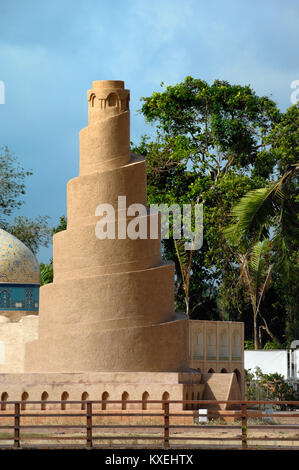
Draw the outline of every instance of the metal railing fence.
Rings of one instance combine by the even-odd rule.
[[[72,443],[68,446],[88,448],[99,447],[113,448],[134,448],[142,446],[138,441],[146,441],[143,447],[147,448],[151,447],[165,449],[182,447],[179,443],[183,444],[184,448],[203,447],[221,448],[228,446],[245,450],[266,444],[272,441],[276,447],[289,442],[293,449],[299,441],[299,401],[238,401],[192,400],[147,400],[145,409],[145,402],[141,400],[127,400],[126,405],[140,405],[140,409],[131,409],[121,410],[123,400],[105,400],[105,411],[97,408],[104,400],[92,401],[88,400],[74,401],[47,401],[47,406],[52,404],[63,407],[63,410],[42,410],[28,409],[28,405],[42,405],[45,401],[29,401],[0,401],[0,448],[12,447],[17,448],[24,448],[31,441],[45,441],[47,449],[54,446],[50,443],[56,440],[55,448],[66,447],[61,441],[81,441],[80,445]],[[110,424],[105,423],[97,424],[104,418],[114,417],[125,418],[123,416],[133,418],[148,417],[151,424],[122,423]],[[76,418],[72,424],[23,424],[21,421],[36,418],[41,421],[55,417],[64,418]],[[196,410],[208,409],[212,405],[223,405],[234,408],[234,411],[209,409],[207,415],[208,420],[206,424],[196,423],[195,418],[202,418]],[[296,409],[288,412],[274,411],[258,411],[250,409],[254,406],[263,404],[277,406],[286,405]],[[269,421],[277,418],[292,419],[296,423],[288,424],[277,424],[269,425]],[[222,419],[226,417],[233,418],[237,424],[214,423],[213,418]],[[190,416],[194,418],[192,424],[178,424],[177,418]],[[279,434],[275,437],[264,435],[265,430],[273,432],[279,430]],[[230,436],[220,436],[219,431],[224,430],[236,433]],[[251,435],[252,430],[259,431],[263,430],[263,435],[259,436]],[[149,404],[160,405],[160,409],[146,409]],[[175,405],[193,407],[193,410],[181,410]],[[39,444],[30,443],[30,447],[37,448],[46,447]],[[146,432],[132,435],[127,431],[134,430]],[[11,424],[1,424],[1,419],[12,420]],[[74,424],[79,417],[84,420],[84,424]],[[108,409],[108,405],[119,405],[119,409]],[[153,418],[160,418],[160,424],[153,424]],[[72,405],[81,406],[81,410],[71,409]],[[208,435],[212,429],[219,435]],[[61,434],[61,431],[73,434],[68,436]],[[35,431],[34,436],[30,435],[27,431]],[[281,436],[281,432],[294,434]],[[250,419],[257,421],[250,424]],[[185,432],[190,429],[192,434]],[[133,447],[130,441],[136,443]],[[114,445],[112,441],[119,441]],[[64,405],[69,405],[66,410]]]

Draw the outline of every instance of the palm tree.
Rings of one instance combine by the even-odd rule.
[[[260,306],[263,295],[271,280],[271,273],[274,268],[283,273],[287,291],[291,292],[294,281],[298,275],[298,262],[294,264],[294,254],[298,245],[299,226],[298,221],[298,209],[296,201],[296,196],[299,164],[294,164],[289,167],[278,181],[266,187],[257,189],[249,192],[233,207],[231,214],[237,221],[225,229],[225,235],[231,245],[236,246],[239,251],[247,254],[239,254],[240,266],[240,278],[247,287],[250,295],[254,318],[254,337],[255,349],[259,346],[257,331],[257,315],[263,320],[264,328],[274,341],[277,341],[271,332],[265,320],[260,314]],[[270,263],[270,254],[271,253],[272,263]],[[268,266],[264,263],[268,259]]]
[[[255,243],[259,240],[269,236],[271,227],[274,231],[274,243],[282,247],[286,248],[298,238],[299,232],[298,215],[296,209],[296,183],[298,183],[298,176],[299,164],[294,164],[289,167],[278,181],[266,187],[257,189],[249,192],[233,207],[231,215],[238,220],[225,230],[225,234],[228,240],[234,245],[242,243],[246,245]]]
[[[48,264],[40,263],[40,284],[41,286],[53,282],[53,261],[52,258]]]
[[[265,325],[263,327],[271,337],[273,341],[277,342],[277,340],[270,330],[266,321],[261,314],[260,307],[264,294],[269,286],[271,281],[271,273],[274,265],[269,262],[271,254],[271,241],[266,238],[263,242],[260,241],[255,244],[250,252],[244,255],[239,253],[240,269],[240,275],[239,282],[243,283],[248,290],[252,307],[254,331],[254,346],[255,350],[259,349],[261,345],[259,340],[257,320],[257,316],[259,315]]]

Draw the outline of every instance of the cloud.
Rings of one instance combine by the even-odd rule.
[[[53,0],[49,2],[15,0],[11,2],[3,0],[1,4],[0,31],[0,80],[4,81],[6,89],[6,104],[0,106],[0,145],[8,145],[19,157],[25,168],[33,168],[34,176],[28,182],[28,191],[24,210],[28,216],[50,214],[55,224],[65,210],[65,182],[78,173],[78,131],[87,124],[87,107],[86,92],[93,80],[110,79],[122,79],[131,90],[131,137],[136,143],[141,134],[148,131],[142,116],[135,114],[141,105],[140,98],[160,89],[160,83],[175,84],[189,75],[212,82],[217,78],[226,79],[233,83],[249,84],[261,95],[271,95],[283,110],[290,105],[290,82],[299,78],[297,57],[299,5],[291,0],[271,0],[244,2],[216,0],[209,2],[205,0],[120,0],[113,2],[94,0]]]

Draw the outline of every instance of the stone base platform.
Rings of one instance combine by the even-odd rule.
[[[74,401],[85,400],[122,400],[122,403],[95,404],[94,407],[100,409],[122,409],[126,410],[135,409],[161,409],[161,404],[147,403],[146,401],[167,399],[172,400],[195,399],[200,400],[203,396],[205,386],[202,382],[202,374],[192,370],[188,372],[95,372],[73,373],[48,373],[0,374],[0,399],[10,401],[24,400],[29,401],[45,400],[44,407],[49,410],[60,409],[61,405],[50,403],[51,401],[66,400]],[[41,404],[29,404],[25,405],[26,409],[41,409]],[[66,405],[66,408],[81,409],[81,404]],[[172,409],[183,409],[183,404],[171,404]],[[125,403],[131,400],[144,400],[143,404]],[[6,404],[7,409],[13,405]]]

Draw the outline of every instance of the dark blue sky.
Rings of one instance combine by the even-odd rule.
[[[25,205],[14,215],[22,214],[32,217],[49,214],[52,225],[57,225],[60,215],[66,214],[66,182],[78,174],[78,131],[87,124],[87,106],[86,93],[94,80],[113,79],[125,80],[126,87],[131,90],[131,139],[136,143],[142,134],[150,131],[137,111],[140,106],[140,98],[160,89],[160,83],[175,84],[189,75],[212,82],[216,79],[225,79],[233,83],[250,84],[258,94],[271,96],[283,111],[290,106],[291,82],[299,79],[298,48],[299,40],[299,4],[297,0],[215,0],[211,1],[195,0],[61,0],[0,0],[0,78],[5,84],[5,105],[0,105],[0,146],[7,145],[26,169],[32,169],[35,174],[27,179],[27,192]],[[52,253],[52,248],[39,250],[38,260],[47,262]]]

